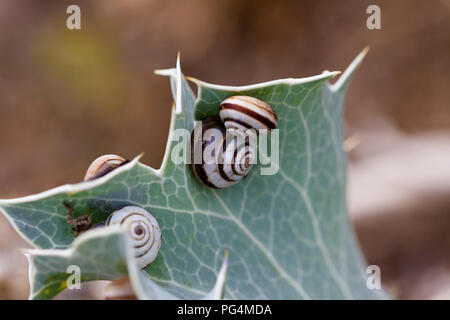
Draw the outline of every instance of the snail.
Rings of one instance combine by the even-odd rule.
[[[84,181],[90,181],[101,177],[112,171],[117,168],[129,162],[121,157],[116,155],[103,155],[94,160],[89,167],[84,178]]]
[[[223,188],[231,186],[238,182],[248,174],[254,162],[255,153],[248,136],[228,134],[224,125],[218,117],[207,117],[197,124],[191,135],[191,165],[195,174],[200,181],[206,185],[213,188]]]
[[[245,96],[232,96],[222,101],[220,105],[220,117],[226,128],[231,131],[237,131],[243,133],[248,129],[252,129],[256,130],[256,133],[261,135],[266,132],[259,130],[266,129],[267,133],[276,128],[278,121],[278,116],[272,107],[266,103],[253,97]]]
[[[84,177],[84,181],[89,181],[94,180],[103,176],[115,169],[129,162],[121,157],[116,155],[103,155],[94,160],[89,167]],[[67,210],[66,222],[71,225],[74,235],[78,235],[91,229],[104,226],[103,223],[94,224],[92,217],[87,213],[82,214],[76,217],[72,217],[75,209],[69,202],[63,201],[62,203]]]
[[[250,96],[232,96],[222,101],[219,108],[219,118],[213,116],[203,119],[191,134],[191,165],[196,176],[204,184],[213,188],[224,188],[235,184],[247,175],[252,167],[255,157],[255,150],[250,142],[252,132],[261,135],[266,134],[277,127],[278,117],[273,108],[265,102]]]
[[[128,206],[112,213],[108,218],[106,222],[107,226],[118,224],[124,226],[131,241],[140,268],[143,269],[156,259],[161,245],[162,237],[160,228],[157,221],[149,212],[142,208],[135,206]]]

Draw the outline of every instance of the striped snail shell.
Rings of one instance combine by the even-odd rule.
[[[89,167],[84,177],[84,181],[88,181],[93,180],[99,178],[103,176],[124,164],[128,163],[128,161],[119,156],[115,155],[103,155],[94,160]]]
[[[213,188],[223,188],[231,186],[238,182],[247,175],[253,165],[255,157],[255,153],[248,136],[228,134],[223,124],[218,117],[207,117],[197,124],[191,135],[191,165],[196,176],[204,184]]]
[[[278,121],[278,116],[272,107],[266,103],[253,97],[247,96],[231,96],[220,103],[220,117],[227,129],[231,131],[245,132],[248,129],[252,129],[256,130],[257,134],[264,134],[258,130],[266,129],[267,133],[276,128]]]
[[[128,206],[112,213],[108,218],[106,224],[108,226],[118,224],[122,225],[125,229],[132,243],[139,266],[142,269],[147,266],[156,259],[161,246],[162,236],[157,220],[147,211],[142,208],[135,206]]]

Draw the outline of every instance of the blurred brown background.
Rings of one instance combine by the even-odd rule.
[[[396,298],[450,298],[450,0],[344,1],[265,1],[261,0],[195,1],[132,0],[60,1],[9,0],[0,2],[0,180],[0,198],[23,196],[63,184],[80,181],[91,160],[104,153],[114,153],[130,158],[145,151],[143,162],[159,168],[167,137],[172,99],[167,79],[153,75],[154,69],[174,66],[177,52],[181,51],[183,73],[209,82],[232,85],[241,85],[287,77],[303,77],[317,74],[325,70],[342,70],[368,44],[371,50],[351,83],[346,102],[347,134],[350,138],[349,208],[365,255],[369,263],[380,265],[382,280]],[[27,260],[15,249],[28,246],[17,235],[4,217],[0,215],[0,299],[27,298]],[[66,30],[66,9],[71,3],[81,6],[82,30]],[[381,6],[382,30],[368,30],[366,9],[371,3]],[[81,298],[102,296],[96,286],[87,286],[83,292],[62,293],[61,298]]]

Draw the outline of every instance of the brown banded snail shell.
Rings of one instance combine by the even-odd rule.
[[[89,167],[84,177],[84,181],[89,181],[94,180],[103,176],[117,168],[129,162],[129,161],[119,156],[115,155],[103,155],[94,160]]]
[[[210,187],[215,188],[223,188],[231,186],[238,182],[247,175],[253,165],[255,154],[253,147],[249,142],[249,137],[240,135],[227,134],[225,127],[218,117],[207,117],[198,123],[191,135],[191,165],[195,174],[201,182]]]
[[[278,116],[272,107],[266,103],[253,97],[247,96],[231,96],[220,103],[220,117],[227,130],[245,133],[249,129],[255,129],[257,134],[262,134],[261,129],[266,129],[268,134],[269,132],[277,127],[278,121]]]

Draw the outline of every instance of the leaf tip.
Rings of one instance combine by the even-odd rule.
[[[203,299],[206,300],[220,300],[224,298],[226,287],[226,280],[229,258],[229,253],[228,249],[226,249],[224,254],[224,258],[222,264],[222,265],[217,276],[216,282],[213,288]]]
[[[330,71],[332,72],[328,71],[324,71],[330,74],[329,75],[330,79],[335,77],[343,73],[340,71]]]
[[[162,76],[172,76],[174,71],[174,68],[169,68],[167,69],[157,69],[153,71],[154,73],[154,74]]]
[[[181,56],[180,51],[178,51],[177,56],[177,62],[176,65],[178,69],[180,65],[180,54]]]
[[[366,46],[357,56],[350,64],[347,68],[342,74],[340,78],[336,81],[336,83],[330,86],[330,90],[337,92],[342,92],[347,86],[351,77],[355,71],[361,63],[368,52],[370,48],[370,46]]]
[[[20,248],[16,250],[18,251],[17,252],[27,257],[27,258],[29,257],[31,253],[31,249],[24,248]]]
[[[203,83],[202,81],[190,76],[186,76],[185,78],[189,81],[190,81],[197,85],[201,85]]]
[[[370,45],[367,45],[362,51],[360,54],[363,54],[364,56],[368,53],[370,49]]]
[[[141,152],[140,154],[135,157],[132,161],[136,161],[136,162],[140,160],[145,154],[145,152]]]
[[[176,106],[175,111],[176,109],[176,114],[181,114],[182,112],[182,78],[181,74],[180,57],[180,52],[178,52],[177,60],[176,65]]]

